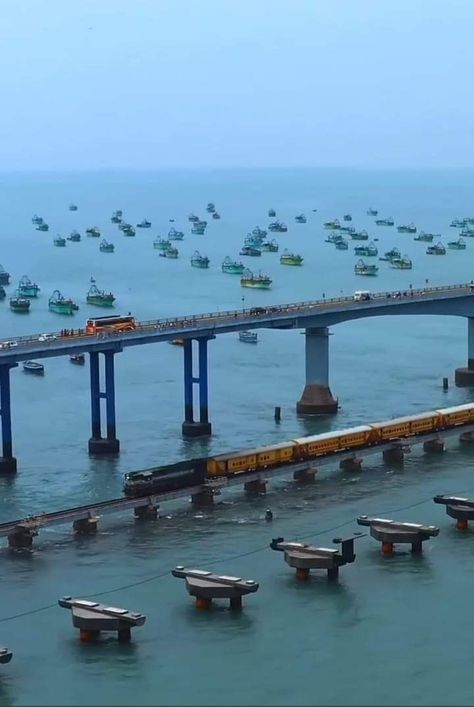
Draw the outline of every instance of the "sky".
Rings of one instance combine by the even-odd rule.
[[[0,170],[50,170],[268,167],[445,168],[474,166],[474,120],[472,86],[474,71],[474,0],[242,0],[0,0]]]

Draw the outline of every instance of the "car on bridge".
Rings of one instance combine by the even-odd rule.
[[[52,341],[57,339],[57,337],[55,334],[45,333],[38,336],[38,341],[43,342]]]
[[[18,346],[18,342],[14,341],[3,341],[5,342],[0,342],[0,349],[8,349],[13,348]]]

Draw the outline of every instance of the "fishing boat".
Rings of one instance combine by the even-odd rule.
[[[172,241],[170,240],[180,241],[184,239],[184,232],[176,230],[174,227],[171,227],[168,233],[168,240]]]
[[[207,256],[203,256],[196,250],[191,258],[191,266],[196,268],[205,269],[209,267],[210,260]]]
[[[207,204],[206,211],[209,213],[214,213],[215,211],[215,207],[214,203],[210,202]]]
[[[263,241],[267,235],[267,231],[263,229],[262,229],[258,226],[256,226],[252,231],[252,235],[253,237],[258,239],[261,241]]]
[[[122,216],[123,214],[122,210],[118,210],[114,211],[111,218],[111,222],[114,223],[120,224],[122,221]]]
[[[306,216],[304,214],[300,214],[295,217],[295,220],[297,223],[304,224],[307,222]]]
[[[275,239],[270,240],[272,241],[266,241],[262,242],[260,248],[262,252],[278,252],[279,248],[279,246]]]
[[[454,218],[450,224],[450,227],[462,228],[465,225],[463,220],[462,220],[455,218],[455,220]]]
[[[416,237],[415,235],[414,241],[428,242],[432,242],[433,240],[434,234],[428,233],[421,231]]]
[[[352,221],[352,217],[351,214],[346,214],[343,216],[343,220],[346,221]]]
[[[162,257],[172,259],[177,259],[179,255],[179,253],[178,249],[174,246],[169,245],[171,246],[165,250],[161,250],[159,254],[161,258]]]
[[[268,217],[272,218],[276,217],[276,211],[272,208],[271,207],[268,211]]]
[[[169,340],[169,344],[177,346],[184,346],[185,342],[185,339],[183,338],[176,338]]]
[[[379,226],[392,226],[394,225],[394,221],[392,217],[387,217],[389,218],[377,219],[375,220],[375,224]]]
[[[335,246],[336,249],[341,250],[348,250],[349,246],[347,241],[343,238],[342,237],[340,238],[334,242]]]
[[[65,247],[66,245],[66,240],[64,237],[57,235],[53,240],[53,244],[58,247]]]
[[[10,273],[9,273],[4,269],[2,265],[0,265],[0,284],[3,285],[8,285],[10,281]]]
[[[258,247],[250,245],[244,245],[240,251],[239,250],[239,255],[244,256],[249,256],[256,257],[261,256],[261,251]]]
[[[257,332],[246,330],[244,330],[239,332],[238,337],[239,335],[239,341],[243,342],[244,343],[257,344],[258,339],[258,335]]]
[[[385,253],[383,257],[379,257],[380,262],[381,261],[390,261],[393,259],[397,259],[401,257],[401,254],[399,249],[395,247],[390,250],[386,252]]]
[[[24,313],[29,312],[30,308],[30,299],[20,296],[18,289],[10,299],[9,304],[12,311],[20,313]]]
[[[334,219],[334,220],[326,222],[323,225],[324,228],[330,230],[335,230],[340,228],[340,223],[338,219]]]
[[[44,219],[38,215],[36,213],[32,218],[32,223],[35,225],[41,225],[44,221]]]
[[[222,272],[230,274],[237,274],[241,275],[244,271],[245,267],[243,263],[238,261],[234,261],[227,255],[222,262]]]
[[[354,240],[358,240],[362,241],[363,240],[368,240],[369,236],[366,230],[364,229],[360,231],[355,231],[350,234],[351,239]]]
[[[411,223],[410,224],[397,226],[397,231],[400,233],[406,233],[413,234],[417,232],[417,228],[415,224]]]
[[[78,365],[84,365],[85,363],[85,355],[84,353],[80,353],[78,354],[74,354],[69,356],[69,359],[71,363]]]
[[[270,223],[268,227],[268,230],[274,232],[287,232],[288,229],[286,225],[282,222],[278,221],[273,221],[275,222]]]
[[[106,239],[102,239],[99,245],[99,249],[101,252],[112,253],[114,252],[114,247],[115,247],[113,243],[109,243]]]
[[[136,224],[136,227],[139,228],[147,228],[147,229],[151,227],[151,222],[146,219],[143,219],[142,221]]]
[[[191,229],[191,233],[199,235],[203,235],[205,231],[207,225],[207,221],[202,221],[198,219],[198,220],[194,222],[192,227]]]
[[[35,298],[37,297],[40,290],[40,288],[37,284],[32,282],[28,276],[23,275],[19,282],[18,290],[20,297]]]
[[[107,293],[98,289],[94,280],[91,285],[87,294],[86,300],[88,304],[105,307],[109,307],[113,306],[114,301],[115,297],[111,292]],[[91,282],[93,279],[91,277]]]
[[[329,243],[333,243],[335,244],[339,242],[344,239],[341,233],[332,233],[328,235],[328,236],[325,240],[325,242]]]
[[[166,239],[161,238],[157,238],[153,241],[153,245],[154,249],[157,249],[161,251],[165,251],[169,249],[172,245],[171,241]]]
[[[339,232],[341,233],[345,233],[349,235],[350,235],[356,232],[356,231],[355,227],[349,226],[342,226],[339,228]]]
[[[247,269],[242,275],[241,280],[241,286],[244,287],[258,289],[269,289],[272,284],[272,280],[269,276],[265,275],[260,272],[256,275]]]
[[[465,250],[466,248],[466,243],[462,237],[459,237],[458,239],[454,241],[448,242],[448,247],[449,249],[460,250]]]
[[[0,286],[0,300],[1,300],[5,299],[6,295],[6,291],[4,287],[1,284]]]
[[[135,228],[130,224],[122,224],[118,227],[122,230],[123,235],[129,237],[134,237],[136,234]]]
[[[188,221],[195,223],[195,222],[199,221],[199,217],[192,213],[191,212],[188,216]]]
[[[72,211],[76,211],[78,210],[78,206],[75,204],[71,203],[69,206],[69,210]]]
[[[378,254],[378,250],[373,241],[372,241],[366,246],[367,254],[366,252],[367,257],[376,257]]]
[[[465,227],[461,230],[460,235],[463,237],[474,237],[474,229]]]
[[[212,214],[212,218],[215,220],[219,220],[221,217],[220,215],[217,211]]]
[[[67,240],[68,240],[72,242],[79,242],[81,241],[81,237],[80,233],[76,230],[73,230],[67,238]]]
[[[60,291],[56,289],[52,294],[48,302],[48,309],[53,312],[60,314],[71,315],[80,308],[78,306],[71,298],[66,298],[62,295]]]
[[[262,239],[249,233],[244,240],[244,246],[253,246],[259,248],[262,242]]]
[[[395,269],[412,270],[412,261],[408,256],[404,255],[403,257],[393,258],[391,260],[391,267]]]
[[[378,210],[371,208],[369,208],[366,213],[370,216],[377,216],[378,214]]]
[[[299,266],[303,265],[303,259],[302,255],[291,253],[286,248],[280,257],[280,264],[284,265]]]
[[[100,229],[98,227],[94,226],[89,228],[85,230],[86,235],[90,237],[100,237],[101,233]]]
[[[372,276],[376,276],[378,273],[378,266],[371,264],[367,264],[360,258],[354,267],[354,273],[357,275]]]
[[[23,361],[23,370],[28,373],[39,375],[44,375],[44,365],[31,360]]]
[[[440,243],[427,247],[426,254],[439,255],[444,255],[446,254],[446,250],[444,246]]]
[[[41,222],[41,223],[37,225],[36,230],[45,232],[49,231],[49,226],[47,223],[43,222]]]

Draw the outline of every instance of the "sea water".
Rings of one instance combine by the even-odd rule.
[[[41,529],[31,551],[11,552],[2,544],[0,643],[14,650],[13,662],[0,668],[0,704],[46,704],[470,704],[472,563],[473,535],[456,533],[454,524],[432,500],[434,493],[474,494],[473,454],[452,440],[445,455],[430,459],[415,447],[401,470],[385,465],[377,455],[367,458],[357,475],[323,468],[312,485],[298,486],[289,475],[270,481],[266,495],[246,499],[241,488],[218,496],[214,508],[196,512],[186,498],[162,506],[157,522],[136,523],[131,512],[100,518],[96,537],[75,538],[69,525]],[[396,224],[416,222],[418,229],[441,234],[444,245],[460,236],[449,224],[453,218],[472,215],[473,172],[378,172],[309,170],[197,171],[0,175],[0,262],[13,277],[0,307],[1,338],[82,327],[87,317],[112,312],[85,304],[90,278],[117,297],[113,311],[147,319],[348,295],[357,289],[394,290],[466,282],[473,278],[473,242],[467,238],[467,251],[447,251],[446,257],[426,256],[426,245],[391,227],[377,227],[365,210],[377,207],[380,217],[393,216]],[[66,358],[44,359],[45,377],[26,375],[20,366],[11,373],[13,436],[18,475],[0,480],[0,521],[121,496],[124,472],[195,456],[213,454],[471,401],[469,389],[442,389],[442,379],[467,360],[467,324],[462,318],[393,316],[362,320],[333,326],[330,342],[330,386],[341,405],[337,417],[297,418],[295,405],[304,388],[304,337],[300,331],[259,330],[256,347],[239,342],[237,334],[221,335],[209,344],[209,399],[213,436],[208,440],[183,441],[180,433],[184,412],[182,349],[164,344],[133,347],[116,356],[117,433],[122,448],[119,459],[89,458],[90,404],[88,366],[74,366]],[[315,572],[308,583],[297,583],[282,554],[270,551],[269,543],[275,535],[330,545],[333,537],[353,533],[359,513],[440,525],[440,536],[425,544],[422,558],[405,554],[383,559],[379,545],[368,536],[356,541],[356,563],[342,568],[338,585]],[[55,604],[62,594],[89,597],[98,592],[104,601],[147,614],[145,626],[134,630],[130,646],[119,645],[114,636],[95,645],[81,645],[68,613]],[[258,580],[260,590],[244,599],[244,611],[235,615],[226,608],[197,612],[181,581],[169,573],[177,563]],[[380,269],[376,279],[354,276],[354,240],[344,252],[325,242],[324,222],[351,212],[356,229],[366,228],[381,254],[395,246],[413,260],[413,271],[399,271],[373,258]],[[268,235],[278,240],[281,252],[248,259],[238,254],[246,235],[257,225],[266,229],[270,206],[288,226],[288,233]],[[226,254],[274,278],[270,291],[243,290],[239,277],[220,272]],[[7,298],[25,273],[42,288],[26,316],[10,312]],[[172,226],[186,232],[176,261],[160,258],[152,243]],[[48,298],[56,288],[80,305],[73,318],[48,312]],[[109,219],[116,208],[134,225],[147,217],[153,228],[136,230],[135,238],[125,237]],[[278,258],[285,247],[304,256],[303,267],[281,267]],[[99,252],[99,239],[84,236],[91,225],[116,246],[113,255]],[[191,235],[190,211],[209,221],[205,236]],[[53,238],[80,229],[83,241],[54,248]],[[192,269],[189,260],[196,249],[211,259],[209,270]],[[36,231],[30,219],[37,212],[51,225],[48,233]],[[214,221],[204,207],[213,200],[222,219]],[[282,406],[282,423],[273,421],[274,406]],[[267,506],[273,510],[273,524],[263,520]],[[304,212],[308,223],[298,225],[293,217]],[[78,204],[78,212],[68,211],[70,201]]]

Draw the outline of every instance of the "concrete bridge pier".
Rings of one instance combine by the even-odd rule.
[[[90,360],[91,415],[91,437],[89,441],[89,453],[95,455],[105,455],[118,454],[120,446],[116,434],[115,394],[114,377],[114,360],[115,350],[107,350],[102,352],[105,360],[105,392],[101,392],[100,383],[99,351],[93,351],[89,352]],[[101,418],[101,399],[106,399],[106,437],[102,437]]]
[[[196,437],[211,436],[212,429],[208,414],[208,368],[207,345],[209,339],[214,337],[205,336],[197,338],[198,344],[198,357],[199,369],[198,376],[193,376],[193,356],[192,339],[185,340],[184,347],[184,386],[185,408],[185,419],[182,425],[182,433],[183,437]],[[199,384],[199,420],[194,420],[193,383]]]
[[[301,398],[296,405],[297,413],[301,415],[328,414],[336,414],[338,407],[338,400],[334,398],[329,387],[329,331],[327,327],[307,328],[305,332],[305,358],[306,384]]]
[[[468,365],[465,367],[455,369],[455,385],[459,387],[474,387],[474,317],[467,317],[468,329]]]
[[[12,436],[11,413],[10,378],[10,368],[16,367],[18,363],[9,363],[0,365],[0,408],[2,441],[2,455],[0,458],[0,474],[16,473],[17,469],[17,461],[12,452]]]

